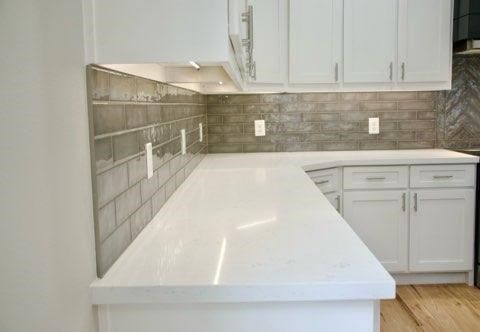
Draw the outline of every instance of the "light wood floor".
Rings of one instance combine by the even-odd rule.
[[[395,300],[391,300],[381,301],[381,331],[443,331],[447,332],[458,331],[480,331],[480,289],[463,285],[417,285],[415,286],[397,286],[397,295]]]

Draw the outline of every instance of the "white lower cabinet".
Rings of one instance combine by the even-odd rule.
[[[393,272],[403,272],[408,270],[408,202],[406,190],[382,190],[380,191],[357,191],[344,193],[344,205],[343,210],[345,219],[351,227],[388,271]]]
[[[341,214],[342,214],[342,203],[341,194],[338,192],[331,192],[333,193],[329,193],[325,194],[325,196],[336,210]]]
[[[476,165],[451,164],[449,165],[415,165],[351,166],[311,171],[307,173],[318,187],[389,273],[429,273],[471,272],[473,267],[475,220],[475,181]]]
[[[422,189],[411,192],[410,241],[410,271],[414,272],[437,271],[464,271],[471,270],[473,266],[474,236],[474,203],[475,193],[474,189]]]

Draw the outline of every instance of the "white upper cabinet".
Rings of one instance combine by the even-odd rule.
[[[397,0],[344,0],[344,7],[344,82],[349,83],[382,83],[393,82],[395,78],[396,48],[397,12]]]
[[[246,56],[245,48],[242,40],[246,38],[247,32],[247,24],[243,20],[243,14],[247,12],[247,7],[246,0],[228,0],[228,27],[229,35],[237,63],[242,72],[246,71],[245,70]]]
[[[286,68],[285,58],[286,54],[284,38],[286,31],[286,26],[283,21],[285,20],[285,11],[283,5],[285,0],[249,0],[248,4],[253,6],[253,27],[252,31],[253,37],[253,53],[252,59],[254,63],[253,77],[249,81],[257,83],[283,83],[285,78]]]
[[[452,23],[453,0],[196,0],[136,0],[90,0],[84,10],[85,36],[88,61],[92,63],[139,65],[139,73],[144,72],[144,64],[159,71],[157,76],[166,75],[158,64],[164,67],[179,66],[182,73],[186,71],[183,67],[193,60],[206,69],[198,73],[192,69],[187,78],[181,75],[169,77],[166,81],[191,84],[194,90],[204,86],[208,93],[265,92],[307,92],[402,91],[443,90],[451,88]]]
[[[450,71],[451,49],[451,0],[399,0],[399,28],[398,32],[399,46],[398,52],[399,56],[398,71],[399,69],[398,82],[423,82],[446,81],[450,80],[451,76]]]
[[[338,82],[341,68],[342,24],[342,18],[343,14],[342,1],[334,0],[290,0],[289,17],[289,83],[333,83]]]

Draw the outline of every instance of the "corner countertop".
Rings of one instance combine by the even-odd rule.
[[[363,243],[317,188],[304,171],[338,166],[478,163],[477,157],[446,150],[429,150],[314,152],[237,154],[208,155],[192,173],[104,276],[91,284],[92,304],[145,303],[186,303],[302,301],[367,300],[395,298],[395,282]]]

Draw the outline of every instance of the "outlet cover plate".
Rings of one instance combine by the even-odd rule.
[[[256,120],[254,121],[255,131],[255,136],[265,136],[265,120]]]
[[[369,134],[379,134],[380,130],[379,125],[379,118],[369,118]]]

